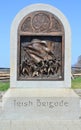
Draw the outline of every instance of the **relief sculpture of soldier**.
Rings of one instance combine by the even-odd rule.
[[[58,50],[54,51],[55,49],[55,43],[54,45],[53,41],[46,40],[34,39],[32,40],[31,41],[31,42],[23,44],[22,45],[21,47],[24,53],[23,54],[23,59],[22,57],[20,67],[21,75],[28,78],[46,78],[44,77],[49,78],[50,76],[50,78],[52,77],[61,78],[61,68],[62,70],[61,63],[61,56],[58,55],[58,58],[56,54],[57,52],[58,54],[60,53],[56,51]]]

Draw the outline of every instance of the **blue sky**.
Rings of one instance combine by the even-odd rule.
[[[31,4],[40,3],[49,4],[59,9],[67,18],[70,24],[72,35],[72,43],[71,45],[72,49],[71,47],[72,56],[71,54],[72,61],[72,65],[76,63],[78,56],[81,55],[81,0],[12,0],[14,1],[10,0],[0,0],[0,67],[10,67],[10,30],[12,22],[17,13],[22,9],[27,6]]]

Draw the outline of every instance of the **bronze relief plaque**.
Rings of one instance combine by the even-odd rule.
[[[61,22],[57,17],[52,14],[48,12],[42,11],[35,11],[37,12],[33,12],[25,17],[21,22],[18,29],[18,42],[17,67],[17,79],[20,80],[58,80],[64,80],[64,30],[63,26]]]

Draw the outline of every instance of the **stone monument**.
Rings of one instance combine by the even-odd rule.
[[[68,21],[62,13],[56,8],[49,5],[43,4],[34,4],[36,5],[31,5],[25,8],[18,13],[14,20],[12,24],[11,31],[11,47],[10,49],[11,53],[10,63],[11,61],[10,80],[10,89],[6,93],[3,98],[3,104],[1,112],[0,123],[0,130],[40,130],[38,129],[45,130],[70,130],[81,129],[80,118],[81,114],[80,109],[80,99],[71,88],[71,33]]]

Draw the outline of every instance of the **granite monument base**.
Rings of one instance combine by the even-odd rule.
[[[81,130],[81,120],[68,120],[70,121],[66,120],[59,120],[61,121],[57,120],[49,119],[50,120],[46,119],[41,119],[31,120],[33,119],[29,120],[21,120],[17,119],[19,120],[0,120],[0,130]]]
[[[4,96],[3,99],[2,109],[0,115],[0,130],[40,130],[38,129],[43,130],[76,130],[74,129],[80,130],[81,128],[81,119],[80,104],[80,100],[73,90],[69,89],[28,89],[14,88],[10,88]]]

